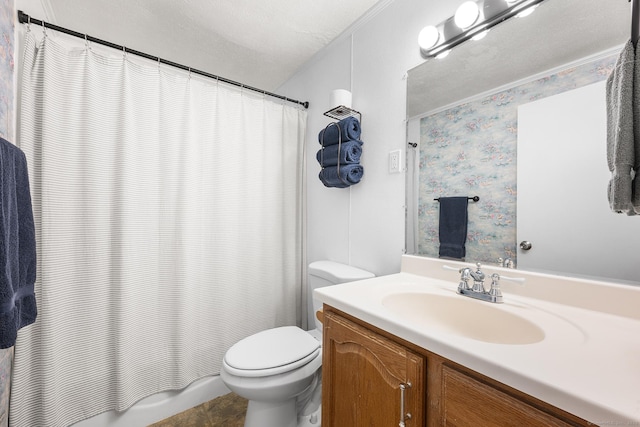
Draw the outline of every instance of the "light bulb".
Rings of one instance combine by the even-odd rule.
[[[418,42],[420,47],[425,50],[431,49],[432,47],[436,46],[440,39],[440,33],[435,26],[425,26],[420,32],[418,38]]]
[[[454,20],[456,25],[460,28],[464,29],[468,28],[474,24],[478,19],[480,12],[478,5],[473,1],[466,1],[458,7],[454,16]]]

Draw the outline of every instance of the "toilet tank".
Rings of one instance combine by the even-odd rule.
[[[315,313],[322,308],[322,303],[313,299],[313,291],[318,288],[328,286],[349,282],[376,277],[373,273],[348,265],[326,260],[311,262],[308,267],[308,328],[313,329],[314,323],[317,330],[322,330],[322,325],[318,320]]]

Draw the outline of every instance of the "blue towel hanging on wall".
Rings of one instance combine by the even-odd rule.
[[[439,217],[439,238],[440,242],[439,253],[439,257],[443,258],[464,259],[466,254],[466,246],[468,218],[468,197],[439,197],[440,206]]]
[[[19,148],[0,137],[0,349],[12,347],[15,343],[18,330],[34,322],[37,315],[34,287],[36,276],[36,250],[35,231],[26,159],[25,155]]]
[[[363,176],[365,170],[360,164],[363,143],[360,139],[361,129],[359,120],[354,117],[348,117],[337,122],[331,123],[324,128],[318,135],[319,142],[323,147],[316,153],[316,158],[322,169],[319,174],[319,179],[326,187],[343,188],[359,183]]]

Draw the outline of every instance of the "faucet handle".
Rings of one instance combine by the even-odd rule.
[[[471,276],[471,270],[468,268],[463,268],[460,270],[461,276],[458,291],[459,293],[471,289],[471,287],[468,282]]]
[[[482,263],[478,262],[476,264],[476,270],[473,275],[474,279],[479,280],[484,280],[485,276],[485,273],[481,271],[481,264]]]
[[[446,265],[443,265],[442,268],[446,270],[451,270],[459,272],[461,275],[459,284],[458,289],[458,293],[461,293],[467,290],[471,289],[471,287],[468,283],[471,273],[471,269],[468,267],[457,268]]]

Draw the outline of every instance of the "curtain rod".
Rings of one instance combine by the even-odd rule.
[[[250,86],[222,77],[167,60],[135,50],[107,41],[81,33],[40,20],[33,18],[19,9],[18,14],[19,23],[35,24],[60,32],[70,35],[128,53],[148,59],[193,73],[246,89],[286,101],[301,105],[305,108],[309,108],[309,102],[296,100]]]

